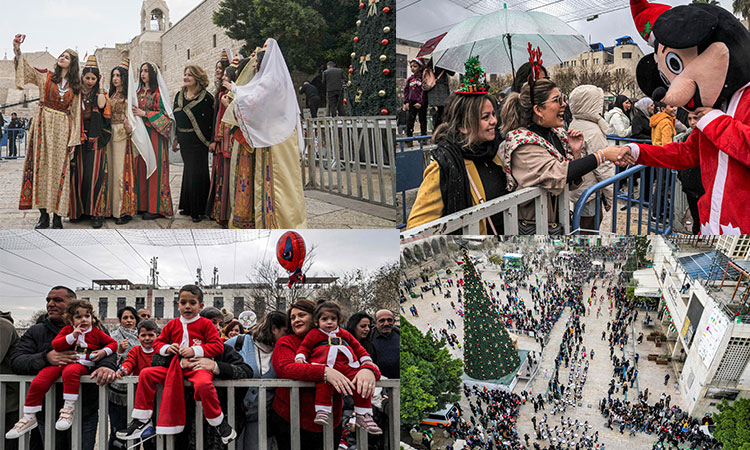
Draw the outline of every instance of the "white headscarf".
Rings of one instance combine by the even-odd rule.
[[[133,131],[131,139],[137,152],[141,155],[145,163],[147,171],[147,177],[149,177],[156,171],[156,156],[143,120],[136,118],[132,111],[132,106],[138,106],[137,94],[138,86],[136,80],[140,79],[136,74],[136,69],[134,64],[130,64],[129,73],[129,80],[125,81],[129,83],[126,113],[128,120],[132,125]]]
[[[259,71],[246,86],[236,86],[235,93],[235,113],[245,139],[254,147],[270,147],[281,143],[288,139],[297,127],[300,151],[304,146],[300,120],[300,111],[293,83],[283,56],[276,40],[269,38],[264,46],[266,50]]]

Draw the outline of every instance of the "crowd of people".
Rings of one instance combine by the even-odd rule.
[[[30,122],[27,118],[19,118],[16,112],[11,112],[9,120],[7,122],[4,116],[0,113],[0,140],[1,142],[3,137],[7,137],[7,152],[4,156],[11,157],[16,157],[20,154],[18,150],[19,142],[18,141],[24,137],[25,133],[29,130]],[[3,156],[1,152],[0,156]]]
[[[369,444],[386,449],[388,424],[387,409],[390,393],[374,386],[378,378],[399,378],[399,331],[392,311],[379,309],[373,318],[365,312],[352,313],[346,322],[337,303],[303,299],[293,302],[285,312],[270,311],[254,324],[243,323],[215,307],[204,307],[202,290],[196,285],[185,285],[179,290],[179,316],[160,328],[147,311],[125,306],[118,311],[119,326],[107,331],[87,300],[77,299],[74,291],[62,286],[54,286],[47,296],[46,313],[19,338],[10,313],[0,313],[0,372],[35,376],[21,409],[17,384],[7,383],[7,402],[3,405],[6,428],[5,449],[17,448],[19,437],[30,432],[31,448],[42,448],[46,415],[42,411],[44,394],[61,375],[64,388],[57,390],[55,411],[59,411],[54,433],[57,448],[71,448],[71,427],[77,414],[81,420],[82,449],[94,449],[98,427],[109,427],[109,448],[121,448],[124,440],[142,440],[146,448],[156,448],[152,436],[159,434],[176,434],[176,444],[182,448],[195,448],[195,404],[191,399],[202,402],[204,414],[203,448],[220,449],[234,439],[238,448],[250,449],[258,446],[259,421],[258,388],[235,388],[234,410],[228,410],[227,392],[213,386],[213,379],[277,378],[316,382],[316,387],[300,389],[300,435],[306,449],[323,449],[323,425],[332,422],[335,440],[341,449],[352,447],[355,427],[372,434]],[[266,390],[268,435],[280,449],[290,449],[290,388],[280,387]],[[87,383],[80,387],[83,399],[77,398],[82,377],[94,379],[99,386],[108,385],[109,424],[99,422],[97,385]],[[135,406],[128,417],[126,385],[119,381],[128,376],[139,376],[135,389]],[[164,388],[157,420],[152,420],[158,384]],[[183,377],[192,387],[183,389]],[[233,417],[233,428],[227,418]]]
[[[180,151],[184,166],[177,212],[199,222],[207,217],[223,228],[303,228],[307,226],[299,157],[303,144],[297,93],[277,41],[269,39],[244,59],[225,50],[217,58],[215,73],[208,74],[198,65],[189,65],[184,68],[183,87],[172,97],[157,65],[147,61],[132,69],[127,57],[108,74],[109,91],[94,55],[90,56],[81,70],[77,53],[69,49],[60,54],[52,70],[33,68],[20,49],[22,35],[13,40],[17,88],[30,84],[38,86],[41,97],[29,131],[23,173],[19,209],[37,209],[41,213],[36,228],[62,228],[65,216],[72,221],[89,220],[94,228],[100,228],[108,217],[117,225],[127,224],[138,213],[144,221],[175,215],[170,184],[169,151]]]
[[[607,135],[646,140],[660,146],[673,142],[684,142],[697,125],[698,115],[663,103],[664,90],[635,101],[619,94],[611,104],[606,104],[603,89],[592,85],[582,85],[564,94],[549,76],[545,67],[539,66],[536,72],[528,62],[517,70],[510,93],[496,98],[481,86],[465,94],[461,89],[474,78],[462,76],[460,89],[449,95],[447,78],[453,73],[432,66],[431,59],[414,58],[410,63],[412,73],[405,85],[403,113],[399,120],[409,137],[413,136],[414,122],[419,118],[422,135],[428,135],[426,118],[427,108],[434,110],[432,141],[438,147],[431,151],[432,161],[425,169],[422,184],[409,216],[407,227],[412,228],[491,199],[501,197],[524,187],[541,186],[549,192],[549,234],[562,234],[562,223],[558,216],[560,195],[566,185],[570,187],[570,199],[574,204],[588,187],[615,175],[615,165],[627,166],[622,159],[626,151],[608,143]],[[613,206],[614,185],[602,190],[600,206],[592,195],[582,208],[580,226],[583,233],[592,233],[599,228],[604,211],[610,211]],[[701,183],[700,166],[678,172],[693,217],[691,230],[696,235],[700,228],[697,201],[705,192]],[[662,211],[670,209],[666,182],[660,189],[647,170],[634,197],[649,201],[652,196],[661,198]],[[531,200],[519,207],[519,234],[536,234],[536,212]],[[502,213],[480,223],[481,234],[503,234],[504,226]],[[597,209],[601,212],[596,222]]]

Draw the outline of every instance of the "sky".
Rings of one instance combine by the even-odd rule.
[[[5,30],[0,36],[0,57],[7,56],[12,59],[12,39],[17,34],[27,34],[26,40],[22,45],[22,51],[30,52],[48,50],[55,57],[67,48],[77,49],[81,59],[86,53],[91,54],[99,47],[114,47],[114,44],[127,42],[139,33],[142,0],[22,0],[20,1],[3,1],[0,17],[0,30]],[[174,24],[203,0],[166,0],[170,13],[170,21]]]
[[[158,257],[158,269],[160,273],[160,285],[176,287],[195,282],[196,268],[200,265],[203,269],[203,279],[210,282],[214,265],[219,268],[219,284],[248,283],[254,265],[265,259],[276,263],[275,245],[284,230],[260,232],[253,230],[232,230],[243,234],[239,242],[217,245],[200,245],[201,241],[210,240],[223,230],[193,230],[198,246],[155,246],[139,245],[137,241],[125,233],[118,235],[118,230],[100,230],[28,231],[0,231],[0,311],[11,311],[15,319],[27,318],[44,307],[44,299],[50,288],[56,285],[64,285],[73,289],[91,286],[91,279],[127,279],[134,283],[146,283],[149,272],[148,261],[154,256]],[[399,255],[398,233],[394,230],[300,230],[308,248],[316,247],[314,261],[306,276],[333,276],[358,269],[373,271],[384,265],[397,262]],[[174,241],[170,230],[153,230],[146,233],[158,233],[166,241]],[[119,236],[125,236],[132,245],[112,243],[124,241]],[[190,236],[191,230],[181,230],[182,236]]]
[[[448,30],[450,25],[460,22],[463,18],[468,17],[465,9],[456,6],[448,0],[397,0],[397,37],[407,39],[417,38],[420,42]],[[629,8],[602,14],[591,22],[584,20],[569,23],[572,27],[582,34],[589,43],[601,42],[606,46],[614,45],[616,39],[623,36],[631,36],[645,54],[653,52],[637,33]],[[672,6],[688,4],[691,0],[658,0],[658,3],[664,3]],[[721,6],[732,12],[732,0],[719,0]],[[476,0],[479,2],[492,0]],[[623,0],[622,3],[628,4]]]

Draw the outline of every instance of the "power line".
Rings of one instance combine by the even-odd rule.
[[[37,230],[37,233],[44,237],[56,245],[86,264],[99,272],[103,274],[109,279],[113,279],[117,278],[105,272],[101,269],[95,266],[67,248],[63,246],[45,234]]]
[[[40,281],[25,277],[21,275],[14,273],[1,270],[0,269],[0,273],[6,274],[13,277],[18,278],[37,284],[45,286],[49,286],[47,285],[49,284],[40,282]]]
[[[52,261],[58,261],[58,257],[49,252],[46,248],[42,247],[38,242],[32,242],[30,239],[31,237],[36,235],[36,233],[32,233],[27,235],[21,236],[22,240],[32,245],[35,250],[39,250],[49,256]],[[72,266],[68,265],[67,267],[74,271],[74,272],[88,280],[89,276],[83,273]],[[89,281],[84,281],[85,284],[88,285]],[[80,279],[76,281],[81,281]]]
[[[84,285],[88,285],[89,281],[82,280],[61,272],[57,270],[44,265],[25,257],[17,254],[9,250],[0,247],[0,250],[4,251],[11,254],[16,257],[53,272],[70,279],[84,283]]]
[[[203,269],[201,259],[197,248],[197,244],[196,243],[194,234],[193,229],[190,229],[190,231],[193,243],[194,248],[196,252],[196,254],[198,258],[199,267],[201,268],[201,272]]]
[[[135,274],[138,276],[140,276],[138,271],[127,263],[126,261],[119,257],[116,253],[109,249],[109,247],[97,239],[98,232],[89,232],[89,236],[92,236],[96,242],[104,248],[127,267]]]
[[[133,252],[135,252],[137,256],[141,258],[141,259],[146,265],[146,266],[150,268],[151,266],[147,260],[141,255],[125,237],[121,234],[120,230],[116,230],[117,232],[120,236],[130,248]],[[172,284],[167,282],[161,275],[157,275],[157,277],[161,279],[164,283],[165,285],[169,286],[173,286]]]

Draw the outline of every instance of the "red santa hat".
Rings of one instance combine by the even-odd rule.
[[[655,37],[652,32],[654,23],[662,13],[671,8],[668,4],[650,3],[646,0],[630,0],[631,13],[637,29],[640,35],[647,41],[650,46],[654,46]]]

